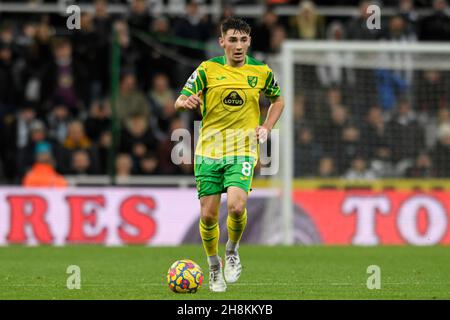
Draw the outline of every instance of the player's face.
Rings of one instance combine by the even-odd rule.
[[[234,65],[242,65],[245,61],[245,57],[247,53],[251,41],[251,37],[246,33],[241,32],[234,29],[230,29],[219,39],[220,45],[224,49],[228,62]]]

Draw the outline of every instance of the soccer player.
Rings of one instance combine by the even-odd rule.
[[[226,292],[226,282],[235,283],[241,275],[241,264],[238,252],[239,244],[247,222],[247,214],[246,205],[254,170],[259,154],[259,143],[266,141],[272,129],[278,120],[284,107],[284,101],[272,71],[266,64],[247,55],[251,40],[250,27],[243,19],[230,17],[221,24],[221,34],[219,42],[226,55],[213,58],[200,64],[187,81],[175,103],[175,109],[191,109],[200,108],[202,119],[200,134],[195,153],[195,173],[198,195],[201,207],[201,216],[199,224],[200,233],[208,261],[210,290],[214,292]],[[219,233],[219,207],[222,193],[227,193],[227,204],[228,214],[227,218],[228,240],[226,244],[224,273],[225,279],[222,273],[222,259],[218,256]],[[259,99],[261,91],[272,101],[265,122],[260,126]]]

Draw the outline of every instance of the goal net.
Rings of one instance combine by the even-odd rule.
[[[286,41],[278,58],[281,84],[286,103],[280,137],[283,196],[281,209],[285,223],[287,244],[293,239],[289,227],[292,217],[292,184],[294,179],[344,179],[348,181],[368,181],[387,178],[450,178],[449,156],[450,152],[450,119],[449,112],[450,86],[450,45],[436,43],[370,42]]]

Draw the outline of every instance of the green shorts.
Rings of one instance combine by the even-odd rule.
[[[224,193],[226,192],[228,187],[233,186],[238,187],[249,193],[254,173],[254,168],[256,164],[255,158],[250,156],[225,157],[221,159],[215,159],[199,156],[195,156],[195,166],[194,168],[197,188],[198,198],[205,196]]]

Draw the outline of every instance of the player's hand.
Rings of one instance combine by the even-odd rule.
[[[256,133],[256,138],[258,139],[259,143],[263,143],[267,141],[268,138],[270,133],[270,129],[263,125],[264,126],[259,126],[255,129]]]
[[[202,91],[199,91],[197,94],[189,96],[189,97],[184,101],[183,106],[188,109],[194,109],[200,106],[202,102],[201,95],[202,97]]]

